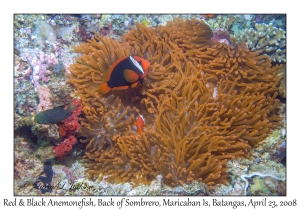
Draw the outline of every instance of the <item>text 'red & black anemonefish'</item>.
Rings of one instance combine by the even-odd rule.
[[[105,94],[111,90],[124,90],[129,87],[134,88],[142,82],[148,72],[148,69],[150,65],[148,61],[143,58],[136,56],[129,56],[120,58],[112,64],[104,74],[104,78],[102,79],[106,82],[94,89],[101,94]]]

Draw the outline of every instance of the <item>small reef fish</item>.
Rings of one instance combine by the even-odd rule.
[[[123,57],[114,62],[108,69],[104,74],[104,78],[105,83],[102,84],[94,90],[101,94],[105,94],[111,90],[126,90],[129,86],[132,88],[138,87],[136,86],[142,82],[148,72],[148,70],[150,63],[146,60],[140,57],[136,56],[130,56],[126,57]]]
[[[40,112],[34,117],[34,121],[40,124],[54,124],[59,122],[71,116],[73,111],[76,109],[77,109],[78,105],[75,105],[72,100],[69,104],[67,108],[63,108],[62,106],[56,107],[52,109],[47,110]]]
[[[142,115],[139,115],[137,118],[137,119],[134,125],[136,126],[139,134],[142,134],[143,128],[145,125],[145,121]]]
[[[46,161],[44,165],[44,169],[40,176],[38,177],[37,181],[33,184],[34,188],[39,189],[41,190],[43,194],[46,192],[52,192],[52,187],[51,183],[53,176],[54,173],[53,170],[51,163]],[[46,176],[41,176],[41,175],[45,175]]]

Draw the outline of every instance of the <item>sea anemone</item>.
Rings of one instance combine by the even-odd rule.
[[[190,183],[194,180],[203,182],[209,185],[228,182],[227,168],[226,164],[229,159],[248,156],[248,150],[258,142],[264,139],[276,126],[280,125],[281,117],[276,114],[275,110],[278,104],[276,88],[280,79],[277,75],[280,66],[271,67],[271,59],[259,52],[250,52],[244,43],[232,45],[212,42],[213,32],[203,21],[176,19],[166,25],[155,28],[148,28],[141,24],[137,24],[128,34],[123,35],[122,42],[103,37],[98,34],[88,42],[74,48],[75,51],[82,54],[69,69],[71,73],[69,82],[75,86],[82,101],[85,118],[81,119],[81,126],[80,134],[87,138],[81,142],[87,143],[84,159],[90,178],[104,179],[113,182],[123,182],[130,181],[136,184],[150,182],[161,173],[164,183],[173,186]],[[134,55],[147,59],[151,64],[149,71],[142,85],[138,88],[119,91],[111,91],[103,96],[92,91],[96,87],[104,82],[103,74],[119,57]],[[136,118],[140,113],[144,116],[146,123],[143,133],[139,134],[132,126]]]

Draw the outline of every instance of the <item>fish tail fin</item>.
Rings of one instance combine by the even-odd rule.
[[[79,107],[79,104],[76,102],[80,100],[77,99],[73,99],[73,101],[72,99],[68,106],[65,110],[69,112],[71,112],[75,110]]]
[[[138,127],[137,129],[139,134],[140,134],[144,133],[142,132],[142,128]]]
[[[111,90],[111,89],[108,85],[107,83],[104,83],[98,86],[98,87],[94,89],[94,92],[97,92],[101,94],[105,94]]]

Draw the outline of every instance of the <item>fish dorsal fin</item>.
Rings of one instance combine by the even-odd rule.
[[[107,82],[107,80],[108,82],[113,68],[110,67],[108,70],[103,73],[103,81]]]
[[[130,59],[135,66],[140,70],[141,74],[144,74],[144,71],[141,65],[131,56],[130,57],[129,55]]]
[[[133,83],[137,81],[139,77],[137,73],[132,70],[128,69],[125,69],[123,73],[123,75],[124,79],[128,82]]]

